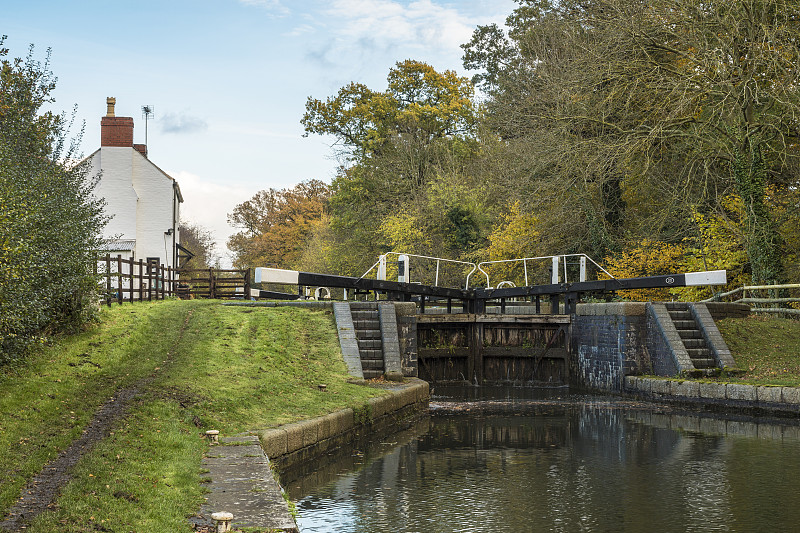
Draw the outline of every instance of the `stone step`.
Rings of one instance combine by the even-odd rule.
[[[683,329],[678,331],[679,335],[683,341],[688,340],[703,339],[702,333],[697,329]]]
[[[380,329],[380,321],[377,319],[361,319],[357,320],[353,320],[355,329],[360,330]]]
[[[699,358],[691,360],[696,369],[703,369],[716,368],[716,361],[712,358]]]
[[[381,377],[383,375],[383,371],[381,370],[366,370],[366,368],[363,372],[364,378],[365,380],[374,379]]]
[[[696,329],[696,324],[694,320],[673,320],[673,323],[676,329],[681,330]]]
[[[371,314],[377,314],[378,310],[377,306],[368,309],[364,308],[355,308],[352,306],[350,306],[350,312],[354,316],[358,315],[359,316],[365,316]]]
[[[351,312],[370,310],[377,311],[377,302],[351,302],[350,304]]]
[[[359,340],[366,339],[381,339],[381,333],[380,329],[356,329],[356,336]]]
[[[353,313],[353,324],[367,323],[371,322],[375,322],[380,323],[380,318],[377,313],[375,313],[366,311],[362,313]]]
[[[684,302],[667,302],[666,301],[665,306],[668,310],[687,310],[688,308],[688,304]]]
[[[687,310],[672,310],[668,312],[670,316],[673,320],[693,320],[691,312]]]
[[[381,339],[358,339],[359,350],[361,351],[367,349],[382,351],[382,343]]]
[[[697,359],[701,359],[705,358],[712,357],[711,350],[707,348],[687,348],[687,352],[692,360]]]
[[[697,338],[682,338],[684,346],[688,349],[707,348],[705,340],[701,337]]]
[[[382,359],[379,360],[375,359],[363,359],[361,360],[362,364],[362,371],[371,370],[384,370],[384,364]]]
[[[383,355],[382,350],[378,349],[372,349],[366,348],[368,349],[360,349],[359,351],[361,360],[370,359],[383,360]]]

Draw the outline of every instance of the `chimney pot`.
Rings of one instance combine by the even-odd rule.
[[[115,108],[116,98],[114,97],[107,97],[107,114],[106,116],[110,117],[114,117],[115,115]]]
[[[116,117],[114,112],[115,98],[107,97],[108,111],[108,115],[101,117],[101,147],[134,147],[133,138],[134,121],[132,117]],[[141,149],[137,149],[146,156],[146,148],[142,147]]]

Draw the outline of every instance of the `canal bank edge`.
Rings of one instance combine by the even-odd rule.
[[[404,425],[428,410],[430,396],[429,383],[416,378],[406,378],[403,383],[366,384],[387,390],[389,394],[369,399],[362,409],[347,408],[324,416],[283,425],[260,432],[259,436],[262,448],[267,456],[280,470],[303,463],[351,442],[360,437],[386,434],[402,429]]]
[[[783,417],[800,417],[800,388],[796,387],[753,385],[734,383],[723,383],[636,376],[625,376],[623,393],[649,400],[674,402],[692,405],[724,409],[728,411],[733,408],[740,412],[751,414],[770,414]]]

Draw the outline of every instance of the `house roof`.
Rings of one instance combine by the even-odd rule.
[[[135,249],[136,239],[106,239],[99,247],[100,251],[132,251]]]
[[[169,175],[156,165],[148,158],[133,148],[131,146],[131,150],[132,150],[147,161],[151,165],[163,175],[167,178],[173,182],[173,185],[180,203],[184,203],[184,199],[177,180]],[[77,164],[81,164],[90,159],[94,157],[101,149],[96,150]]]

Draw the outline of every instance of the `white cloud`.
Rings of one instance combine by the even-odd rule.
[[[227,215],[232,212],[235,206],[251,198],[257,192],[240,186],[222,185],[203,180],[201,177],[185,171],[168,173],[178,181],[184,200],[181,206],[181,220],[198,224],[211,231],[217,244],[217,251],[221,253],[223,267],[230,266],[231,260],[226,244],[227,240],[237,230],[227,224]]]
[[[472,20],[453,6],[436,4],[430,0],[418,0],[405,4],[397,0],[333,0],[328,11],[328,15],[343,20],[338,26],[331,25],[339,39],[339,44],[356,43],[388,49],[413,43],[417,49],[459,50],[459,45],[469,40],[476,24],[484,22]]]
[[[461,45],[469,41],[477,24],[501,23],[516,6],[513,0],[464,0],[458,1],[424,0],[328,0],[315,2],[317,9],[305,12],[302,18],[315,30],[311,33],[304,25],[302,37],[298,31],[293,36],[306,39],[305,56],[308,61],[327,72],[334,71],[345,81],[354,77],[364,82],[375,73],[374,67],[381,64],[382,75],[387,65],[407,59],[426,61],[438,70],[461,69]]]
[[[209,125],[201,118],[190,115],[185,111],[178,113],[166,113],[158,120],[162,131],[166,133],[173,133],[177,134],[190,133],[194,133],[206,130]]]

